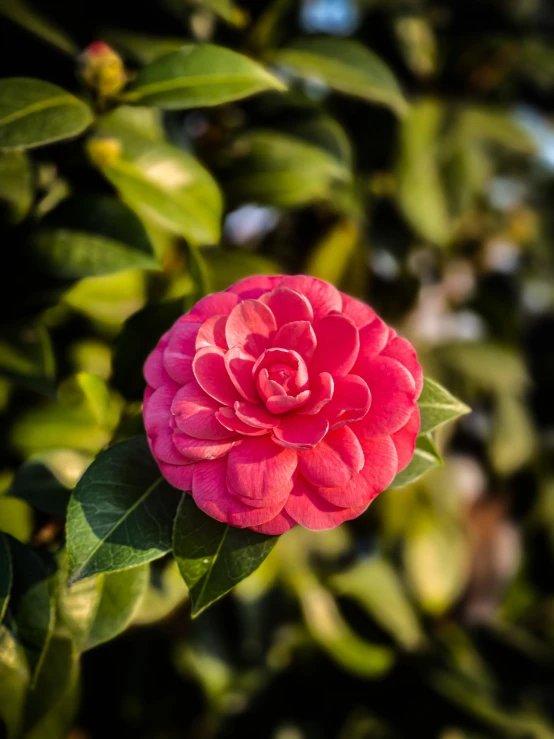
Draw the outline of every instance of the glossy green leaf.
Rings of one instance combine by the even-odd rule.
[[[338,92],[357,97],[370,102],[384,105],[401,114],[406,112],[408,106],[396,78],[388,66],[374,53],[358,42],[349,39],[331,38],[311,38],[307,37],[296,40],[276,53],[275,61],[284,66],[292,68],[297,74],[305,78],[319,80]]]
[[[439,149],[439,136],[444,116],[444,109],[438,102],[427,100],[414,105],[402,123],[398,148],[396,171],[399,204],[406,218],[417,233],[424,238],[440,245],[445,244],[452,235],[452,228],[445,189],[437,156]]]
[[[33,181],[31,165],[27,153],[18,151],[5,151],[0,153],[0,201],[6,204],[12,217],[13,221],[17,222],[26,216],[32,204],[33,196]]]
[[[431,437],[426,435],[419,435],[416,442],[416,447],[413,458],[407,467],[396,475],[390,486],[392,488],[398,488],[413,482],[432,469],[442,466],[443,462],[441,457]]]
[[[0,623],[2,622],[8,606],[12,582],[12,566],[10,549],[8,544],[8,540],[4,534],[0,533]]]
[[[287,208],[299,206],[319,199],[332,198],[333,186],[350,182],[352,178],[350,167],[324,150],[295,137],[272,131],[255,131],[240,138],[236,147],[240,154],[233,166],[228,179],[227,188],[232,197],[240,202],[253,202]]]
[[[70,449],[54,449],[32,456],[26,460],[17,471],[7,494],[26,502],[38,511],[55,516],[65,516],[71,491],[91,460],[89,456]]]
[[[59,28],[46,18],[32,5],[23,0],[0,0],[0,14],[8,18],[36,36],[59,49],[69,55],[73,56],[78,53],[78,48],[74,42],[70,39],[64,31]]]
[[[133,618],[132,624],[143,625],[154,623],[167,617],[187,599],[188,590],[182,578],[176,561],[172,559],[161,571],[154,567],[150,567],[150,582],[146,592]]]
[[[463,403],[457,399],[437,382],[425,377],[423,389],[418,401],[421,417],[420,433],[425,434],[433,431],[439,427],[463,415],[470,413],[471,409]]]
[[[0,80],[0,149],[30,148],[73,137],[83,132],[92,122],[92,113],[84,102],[57,86],[40,80],[25,78],[9,78]]]
[[[49,578],[50,573],[43,560],[29,547],[10,537],[8,541],[11,555],[13,578],[13,583],[6,616],[6,624],[23,648],[32,679],[36,677],[39,671],[49,643],[54,625],[54,611],[50,596]]]
[[[146,230],[138,218],[127,205],[108,195],[68,198],[57,208],[48,214],[33,237],[31,243],[34,256],[39,267],[47,273],[62,279],[79,279],[83,277],[113,273],[132,268],[154,269],[158,267]]]
[[[95,146],[98,141],[103,147],[105,143],[101,138],[90,141],[89,150],[94,161],[106,177],[118,190],[125,201],[143,217],[197,245],[215,243],[219,240],[221,223],[222,203],[221,195],[217,184],[209,173],[193,156],[166,143],[153,141],[128,130],[124,133],[114,128],[114,137],[115,157],[104,159],[98,155]],[[107,135],[111,135],[108,122],[100,129]]]
[[[70,564],[70,578],[74,582],[90,575],[129,569],[161,557],[171,549],[172,526],[180,495],[161,476],[157,465],[150,454],[146,439],[139,437],[122,442],[101,453],[87,470],[74,490],[68,509],[67,536]]]
[[[404,648],[413,649],[421,645],[424,638],[416,613],[403,588],[395,569],[384,560],[375,558],[360,561],[347,570],[331,577],[330,583],[334,591],[339,595],[351,597],[362,605],[381,627],[392,634]]]
[[[187,44],[180,49],[154,61],[139,73],[124,95],[125,101],[141,105],[160,107],[166,109],[185,109],[219,105],[244,98],[268,90],[284,90],[285,86],[275,77],[256,62],[227,48],[208,44],[197,45]]]
[[[155,347],[161,337],[185,311],[185,307],[183,298],[178,298],[174,300],[154,305],[149,305],[132,315],[125,323],[116,340],[113,359],[113,384],[126,398],[137,399],[142,399],[146,385],[143,374],[144,364],[149,354]]]
[[[244,529],[235,528],[216,521],[200,511],[190,496],[184,494],[175,519],[173,539],[173,552],[183,578],[189,589],[193,617],[199,615],[204,609],[230,591],[233,587],[250,574],[265,560],[277,542],[278,537],[266,536]]]

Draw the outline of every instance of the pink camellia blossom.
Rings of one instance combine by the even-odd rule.
[[[165,478],[179,490],[190,491],[199,508],[218,521],[268,534],[281,534],[298,524],[313,530],[329,529],[358,516],[411,460],[420,425],[417,400],[422,388],[422,372],[411,343],[395,334],[367,305],[344,294],[326,282],[307,276],[254,276],[241,281],[224,292],[208,295],[177,321],[161,339],[145,363],[144,421],[151,450]]]

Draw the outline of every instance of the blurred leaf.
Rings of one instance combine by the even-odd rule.
[[[275,77],[254,61],[229,49],[209,44],[196,45],[188,44],[180,49],[156,60],[139,73],[124,95],[124,101],[138,104],[178,110],[218,105],[241,99],[266,90],[284,90],[285,86]]]
[[[238,202],[253,202],[287,208],[303,205],[314,200],[331,197],[332,184],[350,182],[352,176],[349,168],[322,149],[306,143],[299,139],[272,131],[254,131],[240,138],[235,146],[241,155],[234,166],[226,188]]]
[[[0,532],[0,623],[2,622],[8,605],[12,583],[12,570],[11,555],[7,539],[5,535]]]
[[[385,560],[373,558],[361,560],[345,571],[333,576],[330,580],[331,587],[338,595],[351,597],[361,604],[383,629],[391,633],[405,649],[415,649],[423,643],[424,636],[416,614],[404,590],[396,572]]]
[[[418,401],[421,417],[420,434],[426,434],[451,421],[463,415],[470,413],[471,409],[457,399],[444,388],[435,381],[425,377],[423,388]]]
[[[6,616],[6,624],[22,647],[31,673],[31,680],[35,679],[39,672],[51,637],[54,624],[54,611],[50,600],[49,581],[50,575],[42,559],[29,547],[10,537],[8,541],[10,549],[13,575],[13,583]]]
[[[20,325],[7,327],[0,336],[0,373],[24,386],[47,395],[53,394],[54,389],[55,361],[52,345],[48,331],[41,323]]]
[[[150,624],[165,618],[184,602],[188,594],[188,590],[181,576],[177,563],[172,559],[163,569],[161,574],[150,567],[150,584],[133,618],[132,623],[137,625]]]
[[[483,390],[501,393],[518,394],[522,393],[529,384],[528,374],[522,359],[513,349],[494,343],[461,342],[444,344],[434,350],[436,358],[450,369],[460,375],[468,382]]]
[[[229,591],[258,567],[270,553],[279,537],[261,535],[248,529],[238,529],[216,521],[200,511],[190,496],[184,494],[175,519],[173,541],[173,552],[183,578],[189,589],[192,617],[197,616],[206,608]]]
[[[48,82],[26,78],[11,78],[0,80],[0,149],[29,148],[43,145],[75,136],[83,132],[92,122],[92,113],[85,103],[59,87]]]
[[[511,475],[531,459],[537,447],[536,433],[529,413],[524,403],[517,397],[503,392],[496,399],[491,435],[489,445],[489,454],[492,465],[496,472],[502,475]]]
[[[460,595],[469,575],[469,544],[456,524],[444,519],[439,519],[420,510],[412,521],[404,543],[404,563],[408,579],[419,602],[426,612],[439,616],[452,606],[456,598]]]
[[[79,665],[72,641],[67,634],[55,633],[49,643],[41,669],[36,683],[28,693],[23,717],[24,721],[24,735],[26,739],[49,739],[66,736],[71,726],[78,707],[78,691]]]
[[[308,259],[305,269],[306,273],[340,286],[342,279],[347,272],[360,239],[360,233],[356,224],[349,220],[343,220],[333,227],[315,247]]]
[[[224,20],[233,25],[241,27],[247,22],[247,14],[230,0],[184,0],[190,4],[213,11],[217,15]],[[174,4],[180,0],[172,0]]]
[[[431,437],[426,435],[419,435],[416,441],[416,446],[413,458],[406,468],[397,474],[389,487],[396,488],[412,483],[431,470],[438,467],[442,466],[443,462],[441,456],[436,447]]]
[[[132,315],[125,323],[116,340],[113,361],[113,384],[126,398],[137,399],[142,399],[146,385],[143,375],[144,364],[149,354],[155,347],[162,336],[185,311],[185,307],[183,298],[177,299],[155,305],[149,305]]]
[[[396,171],[399,204],[406,218],[417,233],[422,237],[440,245],[444,244],[452,237],[452,230],[444,188],[440,175],[438,156],[440,149],[439,136],[444,114],[442,106],[434,101],[426,100],[413,106],[410,112],[402,122],[397,158]]]
[[[140,64],[145,65],[154,61],[158,58],[167,54],[178,50],[185,44],[184,40],[179,38],[155,36],[122,29],[110,29],[103,32],[102,36],[109,44],[125,56]]]
[[[231,285],[246,277],[257,274],[268,275],[281,274],[283,270],[281,266],[269,257],[243,250],[216,249],[203,251],[201,255],[208,271],[208,282],[212,291],[223,291]]]
[[[138,437],[120,443],[101,453],[84,474],[74,491],[69,506],[67,524],[67,538],[70,561],[70,578],[72,582],[94,574],[129,569],[161,557],[171,549],[171,530],[180,495],[161,476],[157,465],[149,451],[146,439]]]
[[[146,298],[144,272],[136,270],[130,270],[113,275],[85,278],[74,285],[63,297],[63,302],[75,310],[97,321],[101,321],[111,325],[120,325],[128,318],[143,307]]]
[[[215,243],[219,240],[222,205],[221,195],[217,184],[209,173],[193,156],[166,143],[153,141],[128,131],[112,141],[120,147],[113,158],[105,160],[97,158],[93,145],[98,141],[103,145],[104,139],[93,139],[89,144],[89,151],[96,164],[106,177],[119,191],[123,199],[142,216],[198,245]],[[109,129],[102,127],[102,133],[110,134]]]
[[[514,116],[509,113],[484,107],[471,106],[463,109],[460,124],[466,135],[479,140],[504,146],[511,150],[525,154],[535,153],[536,145],[532,137],[517,121]]]
[[[0,531],[10,535],[22,542],[28,542],[31,536],[34,524],[34,519],[32,510],[27,503],[10,497],[6,494],[0,494]]]
[[[18,222],[26,216],[32,204],[33,198],[33,186],[32,171],[29,159],[25,152],[15,151],[5,151],[0,153],[0,198],[8,207],[14,222]]]
[[[62,279],[77,279],[89,276],[109,274],[133,268],[155,269],[159,267],[154,257],[152,247],[144,227],[133,211],[117,199],[106,196],[89,196],[69,198],[45,217],[32,239],[32,250],[39,267],[49,274]]]
[[[53,449],[28,458],[17,471],[8,492],[10,496],[23,500],[37,510],[50,515],[63,517],[66,513],[70,495],[70,491],[74,486],[90,462],[90,457],[70,449]]]
[[[78,54],[78,47],[64,32],[43,16],[31,5],[24,0],[0,0],[0,13],[33,34],[64,52],[72,56]]]
[[[343,162],[346,167],[352,168],[353,162],[352,144],[346,131],[335,119],[325,115],[319,115],[306,120],[294,121],[286,127],[286,132],[305,141],[306,143],[317,146],[339,161]]]
[[[367,101],[385,105],[400,114],[406,113],[408,105],[394,75],[387,65],[376,55],[357,41],[330,37],[324,38],[314,38],[304,37],[293,41],[290,45],[276,52],[275,61],[283,66],[290,67],[299,75],[308,79],[317,79],[339,92],[361,98]]]
[[[23,651],[12,634],[5,626],[0,624],[0,727],[10,739],[18,737],[20,728],[22,707],[24,703],[29,680],[29,670],[24,657]]]
[[[402,54],[409,68],[418,76],[424,78],[431,76],[436,72],[438,51],[436,38],[431,24],[423,16],[409,15],[403,15],[395,21],[394,28]]]

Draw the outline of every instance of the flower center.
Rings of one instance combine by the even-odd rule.
[[[296,372],[293,368],[284,364],[276,364],[269,367],[268,370],[269,379],[279,384],[287,394],[291,394],[291,392],[296,392],[295,380]]]

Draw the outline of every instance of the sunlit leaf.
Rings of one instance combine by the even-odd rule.
[[[0,79],[0,149],[30,148],[73,137],[84,131],[92,122],[92,113],[84,102],[57,86],[40,80],[25,78]]]
[[[256,62],[227,48],[208,44],[197,45],[187,44],[179,50],[157,59],[140,72],[124,95],[125,101],[143,105],[151,105],[167,109],[185,109],[219,105],[243,98],[267,90],[282,90],[286,87],[275,77]]]
[[[73,582],[95,574],[129,569],[161,557],[170,550],[173,520],[180,496],[162,477],[144,438],[138,437],[120,443],[101,453],[84,474],[74,491],[68,508],[67,535],[70,564],[70,577]]]
[[[335,226],[317,243],[306,264],[306,273],[338,285],[348,269],[360,239],[360,233],[356,224],[348,219],[340,222]]]
[[[418,401],[421,417],[420,433],[425,434],[429,433],[441,426],[461,416],[471,412],[470,408],[457,399],[437,382],[425,377],[423,389]]]
[[[393,72],[378,56],[358,42],[349,39],[331,38],[317,38],[303,37],[277,52],[275,60],[280,64],[291,68],[302,77],[319,80],[338,92],[358,97],[370,102],[386,105],[398,113],[406,113],[407,104]]]
[[[131,209],[117,199],[106,196],[87,196],[67,199],[43,219],[31,242],[34,256],[39,267],[49,274],[62,279],[76,279],[96,275],[109,274],[133,268],[154,269],[158,268],[145,228]]]
[[[266,536],[253,532],[248,529],[238,529],[216,521],[200,511],[190,496],[184,495],[174,523],[173,552],[183,578],[188,587],[192,606],[192,615],[197,616],[207,607],[226,593],[257,568],[269,554],[277,542],[278,537]]]
[[[411,461],[405,469],[397,474],[390,485],[391,488],[401,487],[415,481],[428,472],[433,469],[442,466],[443,462],[441,456],[436,447],[431,437],[426,435],[420,435],[417,439],[414,455]]]
[[[154,623],[167,617],[187,599],[188,590],[181,576],[177,563],[172,559],[161,571],[153,567],[150,568],[150,582],[145,594],[131,622],[138,625]]]
[[[23,651],[9,629],[4,625],[0,624],[0,725],[7,733],[7,737],[16,737],[21,727],[21,715],[30,678],[29,669],[26,663]]]

